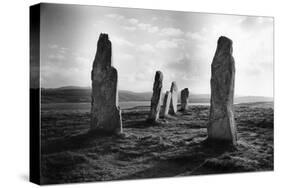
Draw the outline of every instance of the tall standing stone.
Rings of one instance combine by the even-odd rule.
[[[230,143],[235,145],[237,141],[237,135],[235,122],[234,117],[233,101],[234,95],[235,69],[235,63],[234,59],[232,55],[232,41],[228,38],[221,36],[218,41],[216,51],[212,62],[211,71],[211,103],[209,120],[208,131],[208,138],[212,140],[218,140],[224,143]]]
[[[171,110],[170,109],[171,114],[175,115],[177,113],[177,109],[178,95],[178,89],[175,81],[173,81],[171,85],[170,91],[171,93],[171,99],[170,108]]]
[[[168,115],[170,106],[171,98],[171,93],[170,91],[166,91],[163,102],[163,106],[162,115],[164,117]]]
[[[188,100],[189,96],[189,90],[190,89],[186,88],[182,90],[181,93],[181,109],[182,111],[186,111],[188,109],[188,105],[189,99]]]
[[[161,109],[161,101],[162,89],[163,75],[161,71],[157,71],[155,75],[153,89],[153,94],[151,100],[151,105],[150,114],[148,120],[153,121],[157,121],[159,117],[160,107]]]
[[[98,131],[114,133],[118,133],[122,132],[122,128],[121,111],[118,106],[118,97],[117,88],[118,74],[116,69],[111,66],[111,61],[112,51],[111,42],[106,34],[101,33],[98,40],[97,45],[96,55],[93,64],[92,72],[91,73],[92,87],[91,118],[91,131]]]

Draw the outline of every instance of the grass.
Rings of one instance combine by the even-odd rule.
[[[149,111],[148,107],[138,107],[122,111],[124,134],[111,136],[88,133],[90,120],[90,114],[83,111],[62,111],[53,109],[42,111],[42,179],[44,184],[96,181],[101,181],[148,178],[182,176],[206,174],[262,171],[273,170],[273,109],[270,103],[252,103],[235,105],[235,116],[238,132],[238,146],[234,148],[224,148],[206,143],[209,106],[191,106],[187,112],[178,114],[165,119],[161,119],[155,124],[151,124],[146,121]]]

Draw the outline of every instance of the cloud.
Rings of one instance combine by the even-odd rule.
[[[41,62],[40,66],[41,80],[41,87],[58,87],[66,85],[80,85],[85,86],[90,83],[90,74],[93,58],[92,60],[91,54],[86,54],[82,51],[77,51],[58,45],[46,45],[42,44],[42,51],[45,52],[41,54]]]
[[[148,32],[151,33],[155,33],[159,31],[158,27],[156,26],[151,26],[148,28]]]
[[[107,14],[106,17],[109,18],[119,20],[123,20],[124,18],[124,16],[117,14]]]
[[[159,28],[156,26],[152,25],[148,23],[143,23],[138,20],[139,19],[133,18],[127,18],[121,15],[117,14],[110,14],[106,15],[107,18],[116,19],[114,20],[122,22],[122,27],[124,30],[131,31],[136,31],[134,30],[138,29],[151,33],[155,33],[159,31]]]
[[[122,27],[124,30],[131,31],[135,31],[137,28],[133,26],[124,26]]]
[[[113,36],[110,37],[111,42],[115,45],[123,46],[127,46],[132,47],[136,45],[131,42],[121,37]]]
[[[114,55],[115,59],[123,61],[132,61],[134,58],[134,56],[130,54],[126,53],[119,53],[115,55],[115,57]]]
[[[135,26],[132,26],[137,29],[138,29],[151,33],[155,33],[160,30],[159,29],[157,26],[150,25],[152,24],[142,23],[138,21],[131,22],[131,24]],[[135,18],[134,20],[136,20]]]
[[[168,68],[173,70],[177,72],[188,72],[188,74],[193,74],[193,72],[196,68],[196,65],[192,59],[191,59],[189,54],[184,54],[182,53],[178,58],[171,62],[170,62],[165,66]]]
[[[57,60],[60,61],[65,59],[65,56],[59,53],[55,54],[52,54],[48,55],[48,58],[53,60]]]
[[[56,64],[60,63],[67,58],[66,53],[68,49],[64,47],[62,47],[56,44],[48,44],[47,47],[49,53],[47,54],[42,54],[43,58],[44,56],[50,61],[52,61],[56,63]]]
[[[178,46],[178,45],[175,41],[171,40],[161,40],[157,42],[155,46],[158,48],[163,49],[173,48],[177,48]]]
[[[150,33],[155,33],[159,31],[159,28],[156,26],[154,26],[150,24],[142,23],[138,23],[137,26],[140,30],[146,31]]]
[[[52,49],[57,49],[58,47],[58,45],[56,44],[49,44],[48,47]]]
[[[150,44],[144,44],[139,46],[139,50],[140,50],[144,52],[155,52],[155,48]]]
[[[153,21],[157,21],[158,19],[158,18],[154,16],[154,18],[153,16],[151,20]]]
[[[140,21],[134,18],[130,18],[129,20],[128,18],[128,22],[132,24],[138,24],[139,22]]]
[[[88,67],[88,64],[91,64],[91,59],[81,56],[75,56],[75,61],[76,59],[77,64],[79,64],[79,66],[87,65]]]
[[[241,18],[236,22],[241,26],[241,28],[249,30],[263,29],[264,27],[271,26],[273,23],[273,18],[267,17],[257,17],[249,16],[245,16]]]
[[[75,27],[75,32],[59,32],[61,21],[57,23],[59,35],[49,35],[54,32],[50,30],[47,36],[52,36],[52,40],[47,37],[45,44],[51,44],[48,49],[43,51],[43,69],[48,71],[43,73],[53,83],[48,85],[66,84],[71,81],[71,85],[78,83],[86,84],[90,82],[90,73],[95,51],[98,34],[102,32],[107,32],[113,45],[112,62],[118,71],[118,83],[121,89],[137,91],[147,91],[152,89],[153,81],[156,70],[161,70],[164,75],[164,84],[170,86],[171,81],[177,81],[180,88],[185,87],[190,87],[192,92],[200,92],[205,93],[210,92],[211,63],[215,53],[218,37],[224,35],[233,40],[233,55],[235,59],[236,73],[235,94],[243,94],[272,95],[271,90],[273,86],[273,18],[255,17],[190,13],[176,12],[165,16],[160,12],[155,11],[139,14],[121,9],[112,14],[108,14],[102,17],[98,16],[98,12],[92,11],[88,20],[83,17],[77,28],[71,20],[65,23],[71,25],[67,28]],[[68,54],[75,49],[89,50],[90,56],[80,54],[76,56]]]
[[[204,39],[204,35],[203,37],[199,32],[186,32],[185,36],[187,39],[196,40],[203,40]]]
[[[151,25],[150,24],[140,23],[139,22],[138,27],[142,30],[147,30]]]
[[[177,37],[178,37],[184,34],[184,33],[181,29],[170,27],[169,28],[165,28],[161,29],[160,34],[160,35],[164,36]]]
[[[154,26],[152,25],[147,23],[143,23],[139,21],[140,20],[133,18],[129,18],[131,19],[127,19],[127,22],[132,25],[135,27],[133,28],[138,28],[138,29],[146,31],[150,33],[154,33],[158,31],[160,29],[156,26]]]
[[[127,18],[124,16],[117,14],[109,14],[105,16],[112,19],[114,19],[121,22],[122,21],[123,26],[121,27],[125,30],[130,31],[134,31],[137,29],[148,32],[149,33],[155,33],[159,32],[160,35],[166,37],[178,37],[183,35],[184,33],[181,29],[172,27],[163,28],[159,28],[157,25],[153,25],[149,23],[145,23],[135,18]],[[153,17],[152,21],[156,21],[158,19],[155,17]]]

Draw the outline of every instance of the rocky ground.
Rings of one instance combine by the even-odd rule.
[[[209,106],[193,106],[185,113],[179,113],[175,116],[160,120],[158,124],[150,124],[145,121],[148,116],[149,107],[138,107],[122,111],[123,125],[124,134],[116,136],[100,135],[89,134],[90,114],[77,110],[73,111],[61,110],[42,110],[42,126],[41,130],[42,160],[42,183],[48,184],[55,183],[60,183],[117,180],[164,177],[196,175],[205,174],[261,171],[273,170],[273,103],[251,103],[247,104],[240,104],[235,106],[235,117],[237,125],[239,139],[237,148],[219,147],[217,145],[206,143]]]

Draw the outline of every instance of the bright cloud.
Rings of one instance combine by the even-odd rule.
[[[108,18],[110,18],[118,20],[123,20],[124,18],[124,16],[117,14],[109,14],[105,16]]]
[[[177,37],[183,35],[184,33],[183,31],[177,28],[173,28],[171,27],[169,28],[163,28],[160,33],[160,35],[165,36]]]
[[[134,24],[138,24],[140,22],[138,20],[134,18],[130,18],[129,20],[128,18],[129,23]]]
[[[144,52],[155,52],[155,49],[153,45],[149,44],[142,44],[144,45],[140,45],[139,49]]]
[[[110,37],[110,39],[114,45],[125,46],[132,47],[135,45],[133,43],[121,37],[120,37],[112,36],[114,37]]]
[[[171,40],[160,40],[160,41],[156,43],[156,47],[159,48],[163,49],[172,48],[177,48],[178,46],[179,45],[175,42]]]

